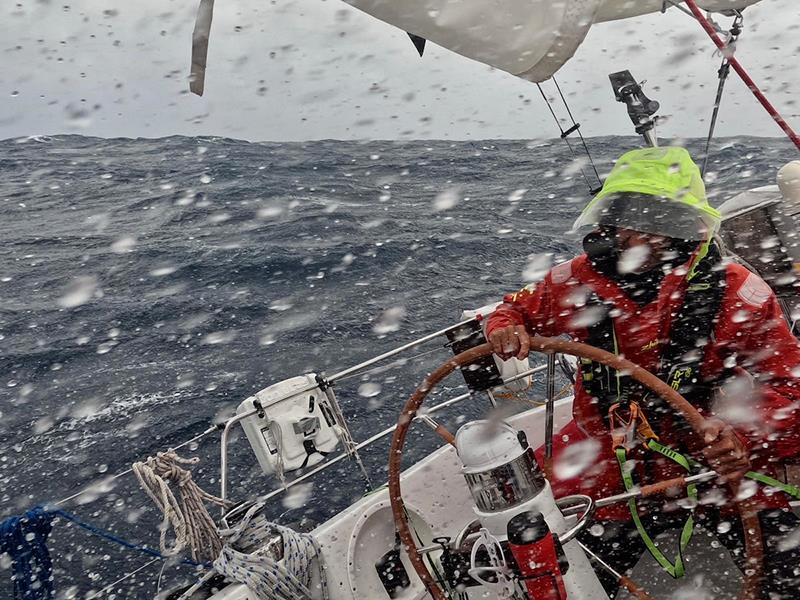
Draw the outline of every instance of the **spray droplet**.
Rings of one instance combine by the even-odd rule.
[[[546,275],[552,266],[553,260],[553,255],[549,253],[545,253],[543,254],[536,254],[528,257],[528,262],[525,269],[522,274],[524,282],[537,282],[543,280]]]
[[[406,316],[406,310],[402,307],[392,307],[386,310],[385,310],[377,322],[373,327],[373,331],[377,334],[385,334],[399,330],[402,319]]]
[[[432,208],[434,212],[440,212],[454,208],[460,202],[460,190],[456,187],[451,187],[440,192],[433,201]]]
[[[369,398],[377,396],[381,391],[381,386],[374,382],[367,382],[360,385],[358,389],[358,393],[363,397]]]
[[[72,280],[66,289],[65,293],[57,301],[58,305],[64,308],[73,308],[89,302],[96,292],[98,283],[96,277],[92,276],[79,276]]]

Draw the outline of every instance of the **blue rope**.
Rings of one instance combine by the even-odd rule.
[[[12,558],[14,599],[23,600],[52,600],[53,592],[52,561],[46,543],[52,528],[52,518],[60,517],[96,536],[161,560],[166,560],[170,558],[149,547],[127,541],[112,533],[85,522],[74,515],[60,509],[48,510],[38,506],[19,516],[13,516],[0,523],[0,553],[8,553]],[[199,563],[185,557],[179,563],[195,567],[200,566],[211,568],[210,563]]]
[[[162,560],[166,560],[170,558],[153,549],[146,546],[132,543],[121,538],[112,533],[80,520],[79,518],[72,514],[59,509],[49,511],[49,514],[59,516],[71,522],[92,534],[130,549],[138,551],[148,555]],[[201,566],[210,567],[210,563],[199,563],[190,559],[184,558],[179,563],[194,566]]]
[[[0,553],[7,552],[12,560],[14,598],[25,600],[51,600],[53,596],[52,563],[46,543],[49,534],[52,528],[51,523],[53,515],[39,507],[35,507],[21,516],[9,517],[0,524]]]

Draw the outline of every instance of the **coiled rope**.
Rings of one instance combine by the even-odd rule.
[[[312,594],[310,590],[313,580],[315,560],[323,600],[329,599],[325,569],[319,543],[314,537],[268,521],[260,512],[266,504],[262,502],[253,505],[235,527],[222,531],[221,535],[225,542],[222,552],[214,563],[215,570],[226,577],[243,584],[260,600],[312,600],[318,596]],[[282,561],[273,544],[268,542],[277,537],[283,543]]]
[[[217,528],[203,502],[208,502],[220,506],[226,507],[232,504],[204,491],[194,482],[190,471],[179,466],[199,463],[199,458],[195,457],[188,459],[180,457],[173,451],[167,451],[132,465],[133,471],[144,490],[164,515],[160,536],[160,549],[162,554],[166,556],[174,555],[188,547],[194,560],[200,562],[207,560],[214,560],[219,554],[223,545]],[[175,540],[171,548],[167,542],[167,534],[170,527],[175,531]],[[177,483],[180,496],[180,501],[175,497],[168,482]]]

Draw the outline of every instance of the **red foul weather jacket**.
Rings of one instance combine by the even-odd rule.
[[[800,452],[800,344],[788,327],[774,293],[762,279],[737,263],[729,262],[726,266],[726,286],[712,340],[704,348],[703,377],[716,377],[726,368],[734,367],[746,384],[735,383],[733,397],[699,409],[706,416],[718,416],[732,425],[749,449],[753,470],[776,477],[782,470],[782,461],[796,462]],[[613,303],[614,325],[621,355],[652,372],[657,372],[661,348],[669,342],[670,316],[682,306],[687,287],[685,269],[676,269],[664,277],[657,298],[643,307],[632,301],[615,282],[595,271],[585,254],[553,268],[542,282],[505,297],[504,302],[488,319],[486,334],[509,325],[525,325],[529,332],[545,336],[567,334],[577,341],[586,342],[591,315],[585,304],[592,291],[602,300]],[[580,493],[599,498],[624,492],[619,465],[613,452],[609,430],[593,398],[583,388],[580,377],[576,378],[573,420],[554,436],[554,493],[558,496]],[[629,456],[634,461],[637,484],[645,484],[685,475],[676,464],[651,451],[638,450]],[[693,445],[666,420],[660,424],[661,442],[674,447]],[[756,497],[764,508],[787,506],[787,496],[759,485]],[[597,511],[600,519],[627,520],[631,517],[626,503],[620,503]],[[723,505],[730,502],[727,492],[701,487],[700,503]],[[654,425],[659,415],[646,415]],[[694,454],[702,463],[702,455]]]

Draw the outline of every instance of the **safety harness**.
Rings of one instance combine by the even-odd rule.
[[[658,372],[660,378],[686,398],[694,406],[707,407],[714,389],[732,374],[729,369],[714,378],[704,379],[701,370],[705,346],[713,340],[715,326],[725,292],[726,274],[718,248],[713,243],[692,272],[682,307],[672,320],[669,333],[669,343],[661,357]],[[597,401],[601,414],[606,415],[612,439],[612,449],[620,467],[624,488],[629,492],[635,488],[632,463],[628,461],[628,452],[639,445],[662,456],[678,465],[688,473],[703,468],[700,464],[676,450],[662,443],[645,415],[654,411],[661,413],[669,410],[666,403],[630,377],[602,364],[583,359],[581,369],[583,388]],[[630,497],[628,504],[634,524],[645,546],[661,567],[674,578],[681,578],[685,573],[683,554],[691,539],[694,526],[693,509],[698,500],[697,487],[691,483],[686,490],[692,508],[681,532],[677,556],[671,562],[656,545],[645,529],[640,517],[636,499]],[[608,316],[589,327],[587,343],[620,354],[612,316]],[[800,489],[759,473],[748,472],[746,477],[782,491],[796,498],[800,498]],[[596,295],[589,302],[601,303]]]
[[[662,344],[666,347],[661,357],[658,372],[659,377],[680,393],[694,406],[706,406],[715,387],[731,374],[724,370],[718,377],[708,380],[702,378],[701,371],[705,346],[713,340],[715,324],[721,307],[726,285],[725,269],[721,264],[721,257],[718,247],[712,243],[707,254],[696,266],[686,292],[683,304],[671,322],[669,332],[669,344]],[[583,359],[581,371],[584,389],[597,400],[601,414],[605,415],[611,405],[617,403],[625,405],[635,398],[646,412],[669,410],[667,405],[629,376],[596,362]],[[588,344],[620,354],[613,319],[606,310],[606,316],[588,328]],[[608,304],[602,302],[595,293],[589,303]]]

